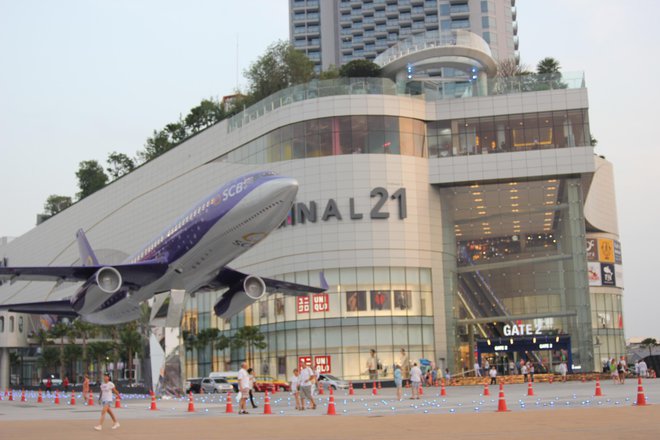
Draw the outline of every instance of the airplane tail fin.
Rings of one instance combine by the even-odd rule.
[[[76,232],[76,237],[78,244],[81,261],[81,266],[98,266],[99,264],[98,260],[88,241],[84,232],[81,228]]]

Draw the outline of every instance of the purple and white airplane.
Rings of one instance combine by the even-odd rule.
[[[1,304],[0,308],[15,312],[75,316],[92,323],[108,325],[132,321],[140,317],[140,304],[158,294],[175,289],[192,293],[227,289],[214,307],[215,314],[224,318],[233,316],[268,293],[279,292],[290,295],[322,292],[328,288],[321,273],[321,288],[291,283],[239,272],[225,266],[262,240],[286,219],[298,190],[296,179],[276,175],[272,172],[257,172],[240,177],[222,186],[176,220],[172,225],[119,265],[102,265],[97,259],[82,230],[76,233],[82,265],[59,267],[0,267],[0,282],[30,281],[83,282],[72,297],[59,300],[17,304]]]

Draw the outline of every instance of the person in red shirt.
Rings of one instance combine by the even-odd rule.
[[[69,392],[68,391],[69,382],[68,377],[65,377],[62,383],[65,392]]]

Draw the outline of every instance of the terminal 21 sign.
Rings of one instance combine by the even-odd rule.
[[[402,187],[391,193],[383,187],[376,187],[369,192],[372,200],[369,212],[362,212],[356,209],[355,198],[351,197],[346,203],[339,203],[333,198],[327,200],[322,210],[318,208],[323,204],[311,200],[309,203],[295,202],[287,219],[281,227],[303,224],[307,222],[316,223],[319,219],[324,222],[333,219],[340,221],[345,219],[356,220],[362,219],[367,215],[372,219],[388,219],[392,215],[397,215],[399,219],[405,219],[407,215],[406,189]]]

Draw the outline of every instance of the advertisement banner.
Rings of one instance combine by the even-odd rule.
[[[329,312],[329,299],[328,294],[323,293],[317,294],[312,295],[312,308],[313,312]]]
[[[300,314],[309,313],[310,311],[310,305],[309,296],[297,296],[297,313]]]
[[[601,263],[601,280],[603,286],[615,286],[615,271],[614,264],[605,263]]]
[[[622,254],[621,245],[619,241],[614,241],[614,248],[615,264],[622,264]]]
[[[597,240],[595,239],[587,239],[586,242],[586,251],[587,261],[594,262],[598,261]]]
[[[622,265],[616,263],[615,268],[615,283],[616,287],[624,288],[624,281],[623,270]]]
[[[598,239],[598,245],[599,261],[606,263],[615,263],[614,250],[614,241],[611,239]]]
[[[601,286],[602,284],[601,272],[600,263],[594,262],[588,262],[588,274],[589,286]]]
[[[312,356],[299,356],[298,359],[298,368],[305,368],[306,364],[308,363],[312,363]]]

